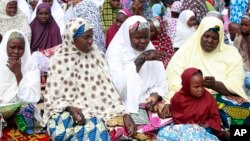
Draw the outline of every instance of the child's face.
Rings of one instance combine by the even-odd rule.
[[[142,10],[142,5],[143,7],[142,2],[141,0],[134,0],[132,4],[133,9],[136,10]]]
[[[196,20],[195,16],[192,16],[192,18],[191,16],[187,22],[187,24],[190,28],[191,27],[196,25]]]
[[[198,74],[196,75],[195,75],[191,78],[190,85],[190,91],[193,96],[198,98],[202,96],[204,92],[205,88],[204,90],[203,82],[203,78],[202,75]]]
[[[246,18],[242,18],[241,23],[241,32],[243,35],[247,35],[250,34],[250,20]]]
[[[120,4],[120,0],[111,0],[109,1],[112,8],[119,8]]]
[[[230,38],[233,42],[234,41],[236,34],[240,33],[240,26],[236,24],[230,24],[228,28],[228,30],[230,34]]]

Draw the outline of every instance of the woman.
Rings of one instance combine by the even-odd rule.
[[[26,36],[23,32],[19,30],[14,29],[10,30],[4,35],[3,40],[0,46],[0,73],[1,77],[0,84],[0,104],[11,104],[8,108],[7,113],[2,113],[5,120],[11,117],[13,117],[17,125],[19,130],[23,132],[28,134],[32,134],[36,132],[34,128],[37,121],[34,119],[41,119],[39,111],[35,105],[40,99],[41,94],[40,79],[40,73],[37,64],[31,56],[29,43]],[[18,112],[14,112],[13,105],[20,105],[21,107]],[[8,112],[13,113],[8,115]],[[7,114],[7,118],[5,115],[3,114]]]
[[[167,33],[166,28],[166,22],[160,19],[154,18],[150,20],[149,19],[150,29],[150,35],[151,41],[157,51],[158,50],[165,52],[167,56],[166,55],[166,59],[163,62],[165,68],[167,67],[168,63],[173,55],[174,53],[174,51],[171,40]]]
[[[38,66],[34,63],[30,53],[29,43],[24,33],[19,30],[13,30],[9,30],[3,38],[1,45],[0,59],[0,71],[1,75],[0,84],[0,97],[1,101],[0,103],[4,103],[19,102],[19,101],[24,102],[37,103],[40,98],[40,78]]]
[[[104,52],[106,52],[105,44],[105,40],[103,30],[102,24],[101,17],[99,10],[95,3],[91,0],[78,0],[74,3],[73,3],[71,7],[67,10],[64,18],[65,20],[65,22],[67,22],[72,18],[79,17],[87,20],[92,24],[94,33],[94,41],[97,45],[98,48]]]
[[[121,7],[120,0],[105,0],[105,1],[100,11],[101,12],[103,27],[105,33],[110,25],[111,26],[116,17],[118,12]]]
[[[199,22],[205,17],[208,10],[207,9],[206,5],[205,0],[183,0],[183,10],[192,10],[194,12],[197,19],[198,22],[199,20]]]
[[[17,29],[22,30],[28,38],[28,41],[32,40],[31,39],[31,30],[26,17],[20,10],[17,5],[17,0],[2,0],[0,3],[0,33],[3,37],[7,31],[14,28]]]
[[[131,135],[134,134],[135,126],[130,116],[126,112],[112,83],[110,76],[107,71],[107,66],[101,52],[97,49],[93,43],[93,28],[90,23],[83,19],[79,18],[73,18],[66,26],[65,34],[63,36],[63,43],[61,47],[52,58],[50,63],[44,102],[45,106],[44,115],[44,123],[47,124],[47,129],[53,141],[54,140],[110,140],[108,133],[102,120],[106,121],[113,116],[123,115],[125,122],[125,126]],[[59,127],[64,126],[64,129]]]
[[[131,14],[128,10],[122,9],[123,10],[119,10],[115,20],[113,23],[108,29],[106,33],[106,47],[107,49],[109,45],[115,35],[124,21],[129,17],[131,16]]]
[[[41,3],[37,8],[37,14],[36,18],[32,21],[30,25],[32,30],[31,50],[32,52],[37,51],[41,51],[46,49],[51,48],[60,44],[61,44],[61,35],[59,27],[55,21],[51,14],[50,6],[46,3]]]
[[[223,41],[224,37],[224,30],[222,21],[220,19],[213,17],[205,17],[202,21],[198,29],[180,49],[173,57],[170,62],[166,71],[167,75],[169,90],[170,92],[167,99],[170,99],[173,95],[181,87],[181,83],[180,76],[184,69],[190,67],[194,67],[198,68],[203,71],[204,77],[204,85],[214,96],[218,102],[221,116],[221,119],[223,123],[223,128],[228,128],[230,124],[245,124],[247,117],[248,119],[250,104],[249,106],[248,98],[244,92],[243,87],[243,79],[244,75],[243,70],[243,64],[242,59],[236,48],[225,44]],[[227,56],[235,56],[232,58]]]
[[[125,21],[111,42],[108,48],[106,55],[106,60],[108,61],[109,69],[113,82],[128,112],[132,114],[139,114],[139,118],[145,116],[151,118],[149,111],[150,112],[155,113],[156,111],[154,108],[159,101],[160,104],[163,100],[160,98],[166,95],[166,81],[164,77],[164,67],[161,61],[166,58],[166,53],[161,51],[155,50],[153,45],[150,41],[150,28],[148,23],[146,19],[140,16],[132,16]],[[147,123],[145,128],[140,126],[144,134],[146,132],[147,127],[149,127],[150,131],[154,131],[158,128],[168,123],[168,121],[161,121],[157,115],[154,119],[160,122],[155,123],[154,121]],[[140,114],[141,109],[145,109],[145,114]],[[138,106],[143,103],[144,108]],[[149,125],[154,124],[158,126],[146,126]]]
[[[63,15],[64,17],[64,12],[62,8],[58,2],[58,0],[39,0],[35,9],[32,14],[31,18],[31,22],[30,20],[31,23],[36,17],[37,11],[38,6],[42,3],[46,3],[50,5],[51,9],[51,13],[56,22],[60,29],[60,33],[62,34],[64,29],[64,22]]]
[[[248,7],[248,5],[249,1],[247,0],[231,0],[230,3],[230,22],[235,22],[239,24],[240,24],[242,16],[245,14]]]
[[[181,12],[180,15],[177,20],[176,29],[176,36],[173,43],[173,47],[177,50],[183,45],[190,35],[192,35],[195,31],[195,25],[197,25],[195,18],[195,15],[193,11],[189,10],[185,10]]]

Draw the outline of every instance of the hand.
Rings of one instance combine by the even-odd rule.
[[[149,98],[148,97],[145,105],[145,109],[146,109],[152,112],[156,112],[156,108],[155,107],[159,101],[160,102],[162,99],[163,98],[156,93],[152,93]]]
[[[74,107],[69,106],[69,107],[66,108],[66,111],[70,112],[73,117],[73,121],[74,120],[76,124],[81,125],[85,124],[86,122],[86,120],[81,110],[81,109]]]
[[[208,88],[213,89],[214,89],[215,85],[216,82],[214,77],[212,76],[205,76],[204,78],[203,85]]]
[[[160,111],[158,111],[158,116],[162,119],[164,119],[173,115],[171,114],[170,109],[170,104],[165,104],[162,110]]]
[[[124,124],[126,129],[128,133],[128,137],[129,135],[130,137],[135,135],[137,130],[137,127],[134,122],[130,115],[126,114],[125,114],[123,118],[124,118]]]
[[[142,53],[144,57],[145,61],[155,61],[156,60],[161,61],[165,60],[167,55],[166,54],[166,53],[161,51],[155,50],[148,50]]]
[[[21,59],[17,60],[13,58],[8,58],[8,63],[6,64],[7,66],[15,75],[16,76],[21,74]]]

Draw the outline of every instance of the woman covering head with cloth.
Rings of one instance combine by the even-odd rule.
[[[103,121],[106,121],[112,117],[122,115],[125,121],[125,126],[131,135],[134,134],[135,126],[130,116],[126,114],[125,109],[121,102],[118,94],[111,80],[106,63],[101,52],[97,49],[93,43],[93,28],[91,24],[85,20],[80,18],[73,18],[66,25],[62,46],[51,59],[48,75],[45,97],[44,123],[47,124],[47,129],[52,140],[104,140],[102,141],[110,140],[109,136]]]
[[[38,6],[42,3],[46,3],[50,5],[51,10],[51,14],[55,20],[60,29],[60,33],[62,34],[64,29],[64,22],[63,15],[64,17],[64,12],[58,1],[59,0],[39,0],[35,9],[33,12],[31,17],[31,21],[29,22],[31,22],[36,18],[37,14],[37,10]]]
[[[149,4],[147,0],[132,0],[128,9],[130,10],[133,15],[138,15],[142,16],[147,19],[151,19],[153,17],[151,7],[150,9]]]
[[[163,101],[161,97],[163,97],[167,94],[166,90],[166,79],[164,78],[165,74],[163,63],[161,61],[166,58],[166,53],[156,50],[153,45],[150,41],[150,28],[149,24],[146,19],[141,16],[132,16],[127,19],[122,25],[111,42],[106,53],[106,60],[108,61],[109,69],[113,82],[126,108],[129,113],[139,115],[140,119],[145,116],[151,118],[149,111],[150,112],[156,112],[154,108],[157,104]],[[152,132],[153,131],[168,123],[167,121],[163,121],[156,116],[154,121],[145,124],[151,125],[155,124],[154,128],[148,125],[146,128],[139,126],[138,125],[138,129],[142,129],[145,133],[148,126]],[[144,108],[138,106],[143,103]],[[144,112],[141,116],[141,108]],[[141,123],[135,123],[139,125]]]
[[[229,123],[234,124],[244,124],[245,120],[249,115],[249,108],[250,106],[248,101],[249,99],[246,95],[243,89],[243,81],[244,77],[243,66],[242,58],[236,48],[225,44],[223,40],[224,40],[224,30],[222,21],[220,19],[213,17],[205,17],[202,21],[198,29],[180,49],[176,53],[171,60],[166,71],[169,87],[170,92],[167,98],[169,101],[174,93],[178,91],[181,87],[181,81],[180,76],[184,69],[190,67],[194,67],[198,68],[203,71],[204,77],[204,85],[209,91],[217,100],[220,111],[221,117],[223,124],[223,128],[229,128]],[[235,56],[232,58],[227,56]],[[237,123],[237,121],[241,121]]]
[[[50,6],[46,3],[41,3],[37,8],[37,14],[36,18],[32,21],[30,25],[32,30],[31,50],[32,52],[37,51],[41,51],[46,49],[51,48],[60,44],[61,44],[61,36],[59,27],[55,21],[51,14]]]
[[[3,36],[9,30],[14,28],[23,31],[28,38],[28,41],[30,41],[31,37],[31,30],[27,20],[26,15],[22,13],[18,7],[17,0],[1,0],[0,3],[0,34]]]
[[[27,38],[22,31],[13,29],[8,31],[3,38],[0,48],[0,77],[1,75],[0,84],[0,103],[23,102],[37,103],[40,98],[40,75],[38,67],[31,57],[30,48]]]
[[[100,12],[101,12],[102,19],[104,32],[106,32],[109,26],[111,26],[116,17],[116,16],[118,12],[120,8],[121,10],[121,7],[120,0],[105,0],[105,1],[102,7],[101,8]]]
[[[77,17],[82,18],[89,21],[92,24],[93,28],[94,36],[93,38],[98,48],[104,52],[106,52],[105,43],[105,41],[103,29],[101,17],[99,10],[95,3],[91,0],[74,0],[74,3],[68,9],[65,14],[64,19],[66,23],[71,19]]]

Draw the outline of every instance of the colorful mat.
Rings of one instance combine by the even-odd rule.
[[[29,135],[22,133],[18,130],[15,128],[8,127],[4,129],[3,130],[3,135],[0,139],[0,141],[49,141],[49,135],[47,134],[39,134]]]

